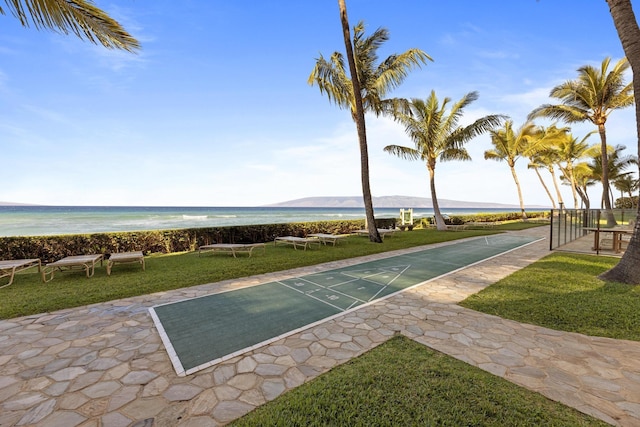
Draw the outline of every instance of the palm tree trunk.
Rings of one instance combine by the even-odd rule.
[[[544,181],[537,167],[533,168],[541,183],[546,193],[550,199],[552,204],[553,209],[556,209],[556,203],[554,199]],[[561,201],[561,198],[558,200]]]
[[[610,194],[609,173],[609,168],[607,146],[606,132],[604,123],[598,123],[598,129],[601,141],[601,150],[602,172],[601,181],[603,189],[602,197],[602,201],[604,205],[605,213],[607,220],[607,226],[612,227],[617,224],[612,210],[612,206]]]
[[[435,184],[435,168],[428,166],[429,177],[430,185],[430,189],[436,224],[437,230],[442,231],[446,231],[447,227],[444,219],[440,211],[438,202],[437,200]]]
[[[578,186],[575,178],[573,174],[573,170],[572,165],[568,162],[566,169],[562,172],[569,178],[574,202],[574,209],[578,209],[578,192],[577,190]]]
[[[365,210],[370,241],[378,243],[382,242],[376,226],[369,179],[369,172],[368,153],[365,122],[364,112],[359,81],[352,48],[350,32],[345,0],[338,0],[344,39],[349,66],[353,88],[356,107],[355,118],[359,142],[361,158],[361,178]]]
[[[552,166],[548,169],[552,177],[552,181],[554,185],[558,199],[558,202],[561,206],[564,205],[563,199],[561,194],[553,166]]]
[[[630,0],[607,0],[613,20],[625,53],[633,72],[633,81],[636,117],[637,150],[640,150],[640,30]],[[630,243],[621,260],[616,266],[599,276],[605,280],[621,282],[631,284],[640,284],[640,206],[637,211],[634,229]]]
[[[527,221],[527,216],[525,211],[521,188],[514,166],[510,165],[510,169],[516,185],[518,193],[520,207],[521,209],[521,217],[523,221]]]

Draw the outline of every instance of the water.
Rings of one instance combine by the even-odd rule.
[[[35,236],[107,232],[194,228],[319,221],[365,219],[365,208],[306,208],[246,207],[96,207],[54,206],[0,206],[0,237],[17,236]],[[451,209],[443,208],[441,212],[451,215],[460,215],[484,212],[504,212],[510,209],[465,208],[461,209]],[[375,208],[375,215],[379,218],[399,217],[400,212],[399,208]],[[429,217],[433,215],[433,210],[429,208],[416,208],[414,212],[414,218]]]

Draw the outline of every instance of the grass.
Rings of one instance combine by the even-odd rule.
[[[403,337],[397,337],[258,408],[231,424],[235,426],[319,426],[334,425],[367,426],[423,425],[512,426],[597,426],[606,424],[563,405]],[[118,266],[111,277],[107,277],[103,268],[97,269],[95,278],[87,279],[81,274],[62,274],[46,285],[39,282],[36,274],[22,274],[11,287],[0,290],[0,318],[4,318],[177,288],[426,244],[493,233],[499,230],[528,228],[534,224],[511,223],[491,231],[438,232],[431,230],[414,230],[387,239],[383,245],[370,243],[365,237],[350,237],[344,245],[294,253],[292,248],[268,246],[265,255],[259,252],[252,257],[235,259],[224,255],[208,255],[200,257],[193,253],[150,256],[147,260],[147,272],[141,272],[138,265]],[[618,259],[572,254],[553,254],[506,278],[463,302],[464,306],[508,318],[558,329],[596,335],[639,340],[640,288],[602,282],[595,277],[616,263]]]
[[[526,323],[534,324],[558,330],[582,333],[588,335],[640,341],[640,286],[632,286],[599,280],[597,276],[615,265],[619,260],[614,258],[562,253],[553,253],[464,300],[460,305],[475,310]]]
[[[527,224],[512,223],[490,230],[468,230],[457,232],[440,232],[433,230],[417,230],[402,233],[386,238],[383,244],[371,243],[366,237],[356,236],[349,237],[334,247],[330,246],[306,251],[296,250],[287,246],[268,244],[264,253],[256,249],[251,259],[245,255],[234,258],[227,254],[206,253],[199,257],[197,252],[152,255],[145,258],[146,271],[142,271],[138,264],[115,265],[111,276],[106,276],[106,267],[97,267],[93,278],[87,279],[83,272],[56,273],[55,279],[43,285],[34,269],[18,275],[12,285],[0,290],[0,319],[12,318],[130,297],[265,273],[312,265],[332,261],[469,237],[496,233],[502,230],[514,229],[531,226]]]
[[[607,424],[465,363],[425,347],[402,336],[397,336],[359,357],[338,367],[302,386],[290,391],[230,424],[235,427],[248,426],[432,426],[603,426]]]

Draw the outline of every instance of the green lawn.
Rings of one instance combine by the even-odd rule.
[[[43,284],[33,269],[18,275],[12,285],[0,290],[0,319],[28,315],[140,295],[277,271],[416,246],[494,233],[504,230],[530,226],[526,224],[515,223],[490,230],[469,230],[458,232],[440,232],[433,230],[418,230],[402,232],[386,238],[383,244],[371,243],[367,237],[350,236],[336,246],[330,246],[304,251],[281,245],[267,244],[265,251],[255,249],[252,258],[242,255],[234,258],[227,254],[206,253],[199,257],[197,252],[153,255],[145,258],[146,271],[142,271],[139,265],[115,265],[111,276],[106,276],[106,267],[97,267],[93,278],[87,279],[83,272],[57,273],[51,282]]]
[[[640,341],[640,287],[600,281],[597,276],[612,267],[619,261],[615,258],[563,253],[558,252],[550,255],[509,276],[463,301],[460,305],[468,308],[521,322],[534,324],[558,330],[583,333],[588,335]]]
[[[340,366],[260,407],[232,424],[236,426],[343,426],[422,426],[426,425],[475,426],[597,426],[606,424],[476,368],[402,337],[398,336],[363,355]],[[206,283],[414,246],[491,233],[503,229],[525,228],[533,224],[513,223],[491,231],[438,232],[431,230],[416,230],[386,239],[385,244],[373,244],[363,237],[350,237],[346,244],[304,252],[268,245],[266,253],[257,253],[251,258],[234,259],[227,255],[207,255],[200,257],[193,253],[151,256],[147,260],[147,271],[143,273],[137,265],[117,266],[112,276],[107,277],[103,268],[97,269],[95,278],[87,279],[81,274],[62,274],[47,284],[39,283],[36,274],[22,274],[12,286],[0,290],[0,318],[5,318]],[[640,288],[600,281],[595,277],[616,263],[613,258],[555,253],[546,257],[464,301],[463,306],[508,318],[558,329],[597,335],[638,340],[640,331]]]
[[[397,336],[357,358],[337,367],[304,385],[290,391],[230,424],[235,427],[246,426],[420,426],[603,426],[607,424],[513,384],[503,379],[421,345],[403,336]]]

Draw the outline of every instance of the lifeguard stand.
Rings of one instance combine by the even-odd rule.
[[[403,226],[408,225],[413,226],[413,210],[412,208],[406,209],[402,208],[401,210],[400,208],[400,213],[401,225]]]

